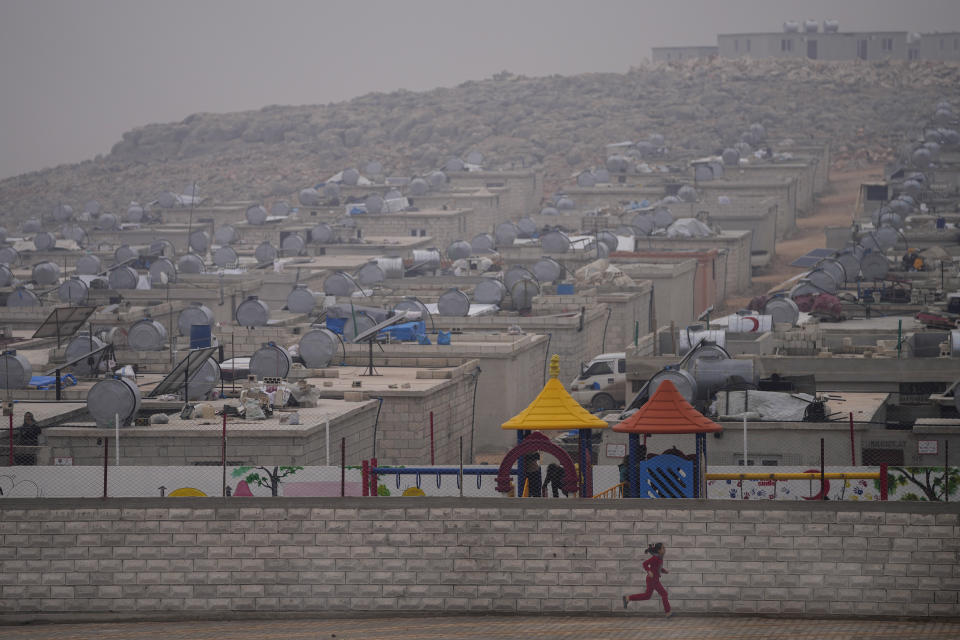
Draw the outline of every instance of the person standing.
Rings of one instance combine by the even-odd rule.
[[[637,601],[650,599],[654,590],[660,595],[667,619],[672,616],[667,592],[660,582],[660,576],[661,572],[665,574],[670,573],[663,566],[663,559],[666,549],[663,543],[656,543],[648,546],[646,552],[652,556],[641,565],[646,571],[646,590],[642,593],[623,595],[623,607],[627,609],[629,601]]]

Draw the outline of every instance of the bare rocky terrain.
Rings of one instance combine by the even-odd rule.
[[[221,201],[288,196],[344,168],[379,160],[390,175],[410,175],[439,167],[450,157],[481,150],[489,168],[543,166],[549,190],[577,170],[603,162],[605,144],[663,133],[674,158],[708,153],[733,143],[751,122],[763,123],[772,139],[809,135],[832,139],[835,160],[842,167],[880,162],[909,135],[916,135],[935,102],[960,97],[960,66],[947,63],[824,63],[790,60],[719,60],[643,65],[624,74],[608,73],[530,78],[503,72],[485,80],[424,92],[370,93],[347,102],[309,106],[268,106],[256,111],[219,114],[197,113],[177,123],[151,124],[124,133],[108,154],[75,164],[29,173],[0,182],[0,214],[7,222],[47,211],[59,201],[78,207],[93,197],[112,210],[124,210],[131,200],[149,201],[165,190],[180,191],[196,180],[201,194]]]

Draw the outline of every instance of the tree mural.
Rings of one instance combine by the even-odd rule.
[[[305,467],[301,466],[274,466],[272,470],[264,466],[249,466],[245,467],[239,467],[232,472],[232,477],[240,477],[250,485],[270,488],[272,496],[276,497],[283,479],[292,475]]]
[[[888,490],[891,495],[899,488],[910,489],[919,489],[921,493],[910,491],[900,496],[900,500],[940,501],[944,501],[946,497],[955,495],[960,489],[960,468],[951,467],[946,474],[943,467],[893,467],[888,469]]]

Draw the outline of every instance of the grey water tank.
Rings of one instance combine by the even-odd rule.
[[[210,237],[206,230],[194,230],[189,237],[189,248],[195,252],[202,255],[210,248]]]
[[[70,362],[105,346],[106,342],[95,336],[91,337],[88,332],[81,332],[71,338],[64,352],[64,361]],[[102,361],[97,357],[90,357],[79,361],[69,367],[72,372],[81,376],[88,376],[107,370],[107,361]]]
[[[546,253],[550,253],[554,254],[561,253],[567,253],[571,247],[570,241],[567,235],[563,232],[554,230],[546,233],[540,238],[542,250]]]
[[[763,314],[771,316],[771,321],[774,325],[778,323],[786,323],[795,326],[799,319],[799,309],[796,304],[792,299],[785,297],[776,297],[768,300],[764,305]]]
[[[348,316],[343,330],[344,342],[352,342],[356,336],[360,335],[373,328],[377,324],[377,320],[365,312],[359,311]]]
[[[100,213],[102,209],[101,203],[97,199],[93,199],[86,202],[84,206],[84,211],[92,215],[96,215]]]
[[[53,207],[52,214],[55,221],[62,222],[71,219],[73,215],[73,208],[69,205],[63,204],[59,204]],[[99,212],[99,208],[97,212],[88,212],[95,214]]]
[[[235,320],[237,325],[245,327],[254,327],[267,325],[270,315],[270,311],[269,307],[266,303],[255,296],[250,296],[236,307]]]
[[[383,213],[384,204],[384,200],[380,195],[372,194],[366,197],[364,202],[367,214],[376,215]]]
[[[41,285],[49,286],[58,283],[60,276],[60,268],[55,262],[45,261],[34,266],[32,270],[32,277],[33,281]]]
[[[823,33],[837,33],[839,30],[839,22],[835,20],[823,20]]]
[[[348,168],[342,172],[341,180],[343,184],[350,186],[354,186],[358,184],[360,176],[360,174],[358,170],[354,168]]]
[[[593,187],[596,185],[596,181],[595,177],[592,172],[588,171],[583,171],[578,175],[576,180],[577,186],[587,188]]]
[[[346,297],[351,295],[357,288],[355,281],[343,272],[337,272],[328,276],[325,280],[323,285],[324,293],[329,296],[337,296]]]
[[[291,211],[290,205],[286,201],[280,200],[282,201],[277,201],[272,204],[270,210],[270,215],[276,217],[285,217],[289,215]]]
[[[787,21],[783,23],[783,31],[786,33],[800,33],[800,26],[799,22],[793,21]]]
[[[470,301],[467,295],[458,289],[452,288],[440,295],[438,299],[438,314],[442,316],[467,316],[470,308]]]
[[[230,246],[221,246],[216,249],[213,254],[213,261],[216,266],[223,268],[229,266],[238,264],[239,260],[239,257],[236,251]]]
[[[691,203],[696,201],[698,196],[696,189],[688,185],[684,185],[680,187],[677,193],[677,197],[683,202]]]
[[[0,264],[12,265],[14,266],[20,263],[20,256],[18,251],[10,246],[0,248]]]
[[[664,369],[652,376],[649,381],[648,388],[649,397],[652,397],[663,382],[669,380],[685,400],[689,403],[693,403],[697,396],[697,384],[695,379],[692,374],[685,370],[671,369]]]
[[[7,389],[23,389],[29,386],[32,376],[33,371],[32,366],[28,359],[24,356],[15,352],[7,352],[0,355],[0,388]]]
[[[176,207],[179,202],[179,200],[176,195],[168,191],[164,191],[159,194],[157,198],[157,203],[160,208],[169,209]]]
[[[504,272],[503,281],[509,291],[515,283],[523,279],[536,280],[536,276],[531,271],[524,267],[519,265],[513,265]]]
[[[339,198],[340,194],[340,185],[336,183],[326,183],[323,187],[322,192],[324,197],[330,200],[334,200]]]
[[[597,233],[596,238],[598,242],[605,244],[611,253],[617,250],[619,244],[619,240],[613,232],[606,230],[602,230]]]
[[[496,244],[494,237],[488,233],[479,233],[472,238],[470,243],[471,247],[471,253],[475,254],[494,253]]]
[[[89,295],[89,287],[83,280],[78,277],[73,277],[64,281],[58,288],[58,297],[60,301],[69,303],[75,305],[86,303]]]
[[[920,147],[913,152],[912,157],[912,162],[914,166],[923,169],[930,167],[932,160],[932,155],[929,149],[924,147]]]
[[[559,215],[559,211],[555,207],[551,206],[545,206],[540,210],[540,215],[544,215],[555,216]]]
[[[87,241],[87,235],[83,228],[77,225],[68,224],[61,227],[61,236],[65,239],[72,240],[80,247],[84,247]]]
[[[614,155],[607,157],[605,164],[606,169],[611,173],[623,174],[629,171],[631,162],[629,157],[622,155]]]
[[[98,217],[94,224],[95,228],[101,231],[113,231],[119,229],[119,221],[115,215],[108,213],[104,213]]]
[[[383,282],[386,276],[383,270],[376,261],[372,261],[363,265],[356,273],[356,281],[362,286],[369,286]]]
[[[128,206],[125,216],[126,221],[133,223],[139,223],[143,220],[144,214],[144,210],[142,206],[137,203],[133,202]]]
[[[860,260],[857,254],[853,250],[847,249],[837,254],[836,261],[840,263],[844,270],[845,283],[855,282],[859,276],[860,270]]]
[[[426,320],[430,315],[430,314],[426,306],[420,300],[415,297],[407,296],[393,307],[393,312],[408,311],[416,312],[420,313],[420,320]]]
[[[725,148],[722,153],[722,160],[724,165],[731,166],[738,166],[740,159],[740,154],[738,150],[734,148]]]
[[[41,251],[47,251],[56,247],[56,239],[54,235],[45,231],[41,231],[34,236],[33,241],[36,250]]]
[[[496,244],[501,247],[513,245],[520,232],[516,225],[512,222],[503,222],[496,225],[494,234],[496,239]]]
[[[11,286],[14,280],[14,276],[8,266],[4,264],[0,264],[0,287],[6,287]]]
[[[132,350],[139,351],[159,351],[163,349],[165,345],[167,337],[167,330],[162,324],[151,318],[143,318],[133,323],[128,330],[127,337],[128,344]]]
[[[23,234],[35,233],[39,232],[43,230],[43,225],[40,219],[36,218],[30,218],[23,222],[21,226],[21,230]]]
[[[811,271],[805,276],[806,280],[819,289],[832,294],[836,293],[842,281],[840,281],[830,272],[821,268],[818,268]]]
[[[176,255],[176,251],[171,241],[165,238],[159,238],[150,243],[148,251],[150,255],[167,257],[172,259]]]
[[[151,262],[149,269],[149,273],[153,283],[160,284],[165,282],[169,284],[177,282],[177,269],[171,260],[164,257],[160,257]]]
[[[0,226],[0,244],[5,243],[7,239],[7,230],[4,226]]]
[[[700,359],[693,366],[687,369],[694,377],[697,383],[697,389],[701,399],[706,400],[719,390],[726,388],[755,388],[759,380],[753,359]]]
[[[108,278],[108,282],[111,289],[116,290],[124,290],[135,289],[139,281],[139,275],[137,271],[129,266],[120,266],[109,271]]]
[[[444,166],[444,170],[449,173],[460,172],[465,171],[465,166],[463,161],[459,158],[455,157],[448,159]]]
[[[221,378],[221,370],[219,364],[212,358],[208,358],[198,368],[191,370],[188,374],[187,395],[187,399],[194,401],[207,399],[219,383]],[[180,395],[183,396],[183,385],[181,385]]]
[[[427,180],[431,189],[439,189],[447,183],[447,177],[445,173],[441,171],[433,171],[427,176]]]
[[[310,230],[310,239],[312,243],[327,244],[335,241],[335,235],[333,230],[327,223],[319,223]]]
[[[382,177],[385,171],[383,165],[380,161],[374,160],[367,163],[364,168],[364,172],[369,176]]]
[[[114,428],[118,417],[121,426],[128,426],[132,424],[141,406],[141,395],[139,389],[133,381],[128,378],[123,377],[103,380],[96,383],[87,393],[86,403],[88,412],[98,427],[103,428]]]
[[[412,196],[416,197],[426,195],[430,188],[430,186],[427,181],[421,178],[415,178],[408,184],[408,193]]]
[[[690,327],[678,330],[678,355],[684,355],[692,348],[702,344],[701,350],[705,350],[707,354],[716,353],[715,347],[724,348],[726,339],[726,332],[723,330],[707,330],[702,328]]]
[[[304,314],[309,313],[316,307],[316,298],[314,293],[308,289],[306,284],[297,284],[288,295],[286,299],[286,306],[290,312]]]
[[[560,196],[556,201],[556,208],[560,211],[571,211],[575,209],[575,203],[573,199],[567,196]]]
[[[205,273],[205,266],[203,258],[198,255],[193,253],[182,255],[177,261],[177,272],[185,274],[200,274]]]
[[[514,309],[520,311],[526,311],[532,308],[533,299],[541,294],[539,283],[534,280],[524,278],[514,283],[510,288],[510,293],[512,304]]]
[[[256,247],[254,255],[259,264],[263,264],[273,262],[277,256],[277,251],[269,241],[264,241]]]
[[[533,264],[532,271],[535,276],[537,281],[541,283],[551,283],[556,282],[563,278],[565,270],[563,266],[555,260],[549,257],[543,257]]]
[[[522,238],[530,238],[535,236],[538,231],[537,223],[531,218],[528,216],[520,218],[517,222],[517,227]]]
[[[435,248],[431,248],[427,249],[414,249],[412,252],[413,263],[422,267],[430,268],[432,269],[439,268],[441,264],[441,255],[439,250]]]
[[[114,251],[114,258],[115,264],[121,264],[139,257],[139,252],[126,244],[123,244]]]
[[[475,285],[473,295],[473,302],[480,304],[491,304],[500,305],[507,293],[507,289],[501,281],[494,278],[484,278]]]
[[[465,241],[459,240],[452,243],[447,247],[446,252],[447,258],[453,261],[468,258],[472,253],[472,248],[471,244]]]
[[[325,328],[318,328],[305,333],[299,341],[299,354],[307,368],[313,369],[324,368],[329,366],[340,345],[340,338],[333,332]]]
[[[386,257],[377,257],[374,261],[383,273],[384,278],[389,279],[396,279],[404,277],[404,270],[403,259],[397,256],[388,256]]]
[[[191,327],[195,325],[212,327],[215,321],[214,314],[210,308],[199,302],[191,302],[191,304],[182,310],[178,316],[177,327],[180,335],[187,336],[191,336]]]
[[[863,256],[860,262],[860,266],[864,281],[871,281],[880,280],[886,277],[889,270],[889,262],[883,254],[878,252],[870,252]]]
[[[232,225],[225,224],[218,226],[214,233],[214,243],[222,246],[231,245],[239,240],[239,236],[236,230]]]
[[[665,229],[671,225],[674,221],[674,217],[669,209],[661,207],[656,209],[653,214],[653,222],[655,227],[661,229]]]
[[[249,224],[258,226],[264,224],[268,218],[268,214],[265,208],[261,205],[252,205],[246,209],[245,216],[246,219]]]
[[[302,235],[298,233],[290,233],[285,235],[281,241],[281,250],[284,255],[300,255],[304,250],[306,246],[306,242]]]
[[[656,229],[656,225],[654,221],[654,216],[650,213],[637,213],[632,219],[630,224],[638,235],[645,236],[649,235]]]
[[[305,188],[299,192],[298,199],[300,204],[306,207],[315,207],[321,205],[321,197],[319,192],[314,188]]]
[[[889,226],[895,229],[902,229],[904,225],[903,218],[897,213],[890,212],[883,215],[880,220],[881,227]]]

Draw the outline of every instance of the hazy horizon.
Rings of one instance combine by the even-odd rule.
[[[469,5],[431,0],[325,4],[303,0],[280,0],[271,4],[249,0],[226,0],[147,2],[139,0],[6,0],[0,7],[0,148],[0,178],[107,154],[125,131],[154,122],[177,122],[194,113],[255,110],[267,105],[297,105],[334,103],[372,92],[419,91],[486,78],[502,70],[529,76],[594,72],[623,72],[649,58],[651,46],[716,44],[716,33],[780,30],[783,20],[836,19],[842,31],[899,30],[914,32],[960,30],[960,3],[955,0],[920,0],[909,4],[887,0],[779,0],[679,1],[668,6],[635,0],[608,0],[592,5],[567,0],[515,2],[495,0]]]

